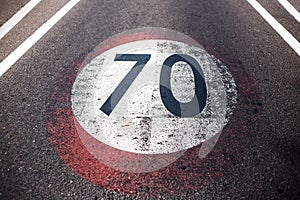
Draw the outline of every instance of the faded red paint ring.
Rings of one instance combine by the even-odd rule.
[[[124,33],[108,39],[99,45],[82,60],[78,61],[66,68],[65,72],[61,78],[56,82],[49,100],[49,107],[47,113],[47,126],[49,133],[49,139],[62,160],[73,170],[82,177],[92,182],[96,185],[109,189],[130,194],[141,194],[155,196],[165,194],[175,194],[197,189],[219,178],[228,169],[232,166],[232,156],[239,156],[243,151],[247,144],[244,140],[248,137],[252,137],[255,132],[253,128],[257,122],[257,112],[260,108],[260,98],[257,92],[255,82],[249,77],[239,61],[222,54],[221,59],[216,53],[215,56],[224,62],[233,76],[237,85],[238,91],[238,101],[236,110],[229,123],[224,129],[216,147],[212,150],[208,156],[202,159],[198,157],[200,146],[195,147],[185,152],[180,152],[169,154],[159,154],[151,155],[130,153],[116,149],[96,140],[81,127],[73,116],[71,105],[71,92],[72,86],[79,72],[94,58],[109,49],[126,43],[140,40],[159,39],[174,40],[198,46],[198,43],[182,34],[165,29],[149,28],[145,28]],[[154,167],[170,164],[167,166],[157,171],[146,173],[139,173],[123,172],[118,169],[118,163],[133,170],[139,167]],[[96,157],[101,157],[106,161],[112,163],[113,168],[109,167],[99,160],[86,149],[86,143],[91,147],[100,148],[101,152]],[[148,164],[147,166],[141,166],[141,163]],[[153,166],[149,165],[151,162]]]

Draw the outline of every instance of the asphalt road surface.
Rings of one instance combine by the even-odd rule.
[[[273,29],[246,0],[204,0],[128,1],[82,0],[73,8],[10,68],[0,78],[0,199],[193,199],[300,199],[300,57]],[[237,84],[238,101],[233,116],[225,128],[213,150],[205,159],[194,162],[184,155],[168,167],[152,173],[112,173],[108,167],[97,173],[106,175],[107,181],[99,180],[80,167],[81,160],[69,161],[75,154],[81,156],[86,154],[79,152],[69,155],[63,155],[70,148],[67,143],[61,150],[51,137],[55,128],[65,133],[71,130],[68,123],[57,124],[54,102],[66,95],[71,95],[69,90],[78,66],[92,49],[112,36],[129,30],[146,27],[154,27],[170,29],[184,34],[194,39],[210,53],[227,65]],[[68,2],[44,0],[40,3],[18,24],[0,40],[0,62],[4,59],[36,30]],[[270,13],[300,42],[300,23],[275,0],[258,0]],[[0,0],[1,25],[29,1],[12,1]],[[296,0],[289,1],[299,12],[300,2]],[[92,165],[96,162],[92,161],[85,165]],[[54,124],[54,128],[49,128],[49,124]],[[52,96],[58,95],[57,99]]]

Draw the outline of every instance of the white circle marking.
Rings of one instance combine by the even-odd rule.
[[[92,136],[101,142],[121,150],[137,153],[152,154],[170,153],[188,149],[198,145],[220,132],[227,123],[233,111],[237,98],[236,85],[226,66],[209,54],[202,48],[180,42],[168,40],[143,40],[128,43],[115,47],[104,52],[87,64],[77,77],[73,86],[71,99],[74,116],[81,126]],[[202,112],[193,117],[183,118],[175,116],[165,108],[160,97],[159,86],[160,73],[164,60],[172,54],[186,54],[195,58],[202,68],[207,88],[207,99],[206,104]],[[100,108],[106,100],[134,65],[136,61],[128,61],[124,62],[114,61],[116,54],[151,54],[151,57],[109,116],[102,112]],[[187,63],[177,62],[172,69],[171,78],[171,89],[176,99],[181,102],[188,102],[193,98],[195,86],[193,72]]]

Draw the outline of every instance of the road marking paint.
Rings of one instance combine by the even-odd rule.
[[[117,105],[113,107],[112,112],[106,112],[103,116],[108,118],[117,114],[129,115],[130,113],[141,114],[145,113],[143,121],[143,127],[136,127],[145,130],[144,138],[148,137],[147,127],[151,112],[147,111],[146,104],[153,105],[157,109],[161,108],[168,112],[164,106],[162,100],[157,104],[151,99],[156,97],[160,98],[160,94],[151,95],[151,91],[155,90],[159,93],[160,83],[167,88],[171,85],[171,91],[176,99],[182,103],[190,103],[196,94],[194,86],[198,85],[195,71],[198,67],[187,57],[184,59],[192,64],[180,61],[178,63],[166,62],[174,54],[175,62],[178,54],[188,54],[184,52],[177,52],[176,46],[171,45],[170,52],[159,52],[155,54],[145,48],[146,44],[139,50],[118,51],[102,62],[100,58],[109,51],[130,45],[139,41],[167,41],[167,45],[177,43],[186,46],[204,48],[191,38],[181,33],[166,29],[149,27],[140,29],[130,30],[111,37],[99,44],[83,58],[69,65],[53,85],[53,89],[49,97],[46,122],[49,140],[60,157],[70,169],[83,178],[102,188],[122,193],[127,195],[150,196],[156,197],[168,194],[177,195],[201,189],[204,184],[209,184],[218,180],[235,165],[235,158],[241,157],[250,149],[252,144],[248,142],[255,135],[259,125],[258,116],[261,105],[255,82],[247,73],[241,62],[223,53],[212,56],[203,49],[207,55],[215,61],[222,60],[222,63],[216,63],[220,71],[224,87],[230,88],[231,83],[226,81],[230,74],[226,74],[226,70],[231,73],[238,90],[238,101],[233,105],[227,105],[236,107],[233,113],[228,113],[230,120],[220,133],[198,146],[185,150],[173,153],[154,154],[150,152],[146,153],[135,153],[118,149],[98,140],[84,129],[75,118],[73,109],[75,105],[73,101],[75,93],[74,88],[74,81],[93,64],[99,64],[99,68],[107,67],[109,69],[115,65],[118,69],[115,73],[121,73],[119,81],[130,72],[137,62],[143,65],[134,80],[126,78],[132,84],[121,98],[114,99],[113,87],[104,91],[99,89],[107,83],[118,85],[114,80],[118,82],[114,76],[109,77],[110,73],[105,73],[106,77],[88,70],[91,75],[89,82],[99,77],[99,81],[95,86],[85,83],[77,86],[90,91],[94,88],[100,91],[103,98],[96,93],[94,102],[102,101],[92,109],[97,115],[103,111],[99,109],[110,95],[113,102],[118,101]],[[207,60],[198,61],[206,78],[212,75],[207,75],[209,70],[218,71],[213,66],[211,70],[201,64]],[[196,59],[203,58],[204,54],[199,55],[195,51],[188,55]],[[164,74],[167,79],[171,76],[170,84],[160,80],[160,74]],[[171,73],[159,73],[163,67],[170,67]],[[212,80],[207,86],[207,92],[212,88],[216,89]],[[183,117],[174,117],[170,111],[166,117],[177,120]],[[94,98],[87,95],[87,97],[80,100],[84,101]],[[148,141],[142,141],[151,151],[151,144],[147,146]],[[138,122],[142,118],[133,119],[133,123]],[[127,67],[127,72],[119,69]],[[124,112],[119,108],[125,105]],[[216,97],[207,97],[208,101]],[[222,99],[222,101],[230,102],[230,100]],[[167,136],[174,137],[171,132]],[[228,92],[229,98],[234,97]],[[184,117],[188,120],[194,117]],[[158,47],[151,49],[155,52]],[[143,56],[151,54],[150,60],[148,56]],[[194,128],[190,125],[188,129]],[[138,55],[136,58],[131,55]],[[161,50],[164,45],[160,45]],[[217,77],[216,82],[220,82]],[[158,74],[154,72],[158,70]]]
[[[234,80],[224,65],[210,55],[202,48],[171,40],[142,40],[124,44],[111,49],[103,53],[91,61],[78,75],[73,86],[71,102],[75,118],[83,128],[97,140],[118,149],[135,153],[153,154],[174,153],[194,147],[209,139],[221,131],[227,123],[234,108],[230,106],[236,103],[237,92]],[[129,87],[122,98],[119,98],[120,92],[112,96],[110,102],[117,101],[112,112],[108,114],[99,109],[107,102],[115,88],[126,87],[121,84],[135,67],[136,61],[116,61],[116,55],[136,56],[143,55],[151,55],[150,60],[143,65],[141,71]],[[207,96],[202,109],[198,108],[200,99]],[[176,59],[181,60],[172,64],[167,64],[167,60]],[[205,90],[202,90],[203,80],[200,76],[205,77]],[[173,108],[179,110],[179,113],[171,112]]]
[[[286,30],[272,15],[255,0],[247,0],[250,5],[252,5],[252,6],[271,26],[288,44],[300,57],[300,44],[293,35]]]
[[[295,8],[295,7],[286,0],[277,0],[293,17],[300,23],[300,14]]]
[[[41,0],[32,0],[29,2],[23,7],[15,14],[4,24],[0,27],[0,40],[17,24],[35,7]]]
[[[16,49],[0,63],[0,77],[16,62],[37,42],[63,17],[81,0],[71,0],[63,7],[56,13],[46,22],[28,38]]]

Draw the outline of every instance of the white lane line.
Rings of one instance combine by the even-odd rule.
[[[0,40],[17,24],[35,7],[41,0],[32,0],[29,2],[23,7],[15,14],[3,25],[0,28]]]
[[[0,63],[0,77],[17,61],[31,48],[34,44],[48,32],[57,22],[75,6],[80,0],[70,0],[69,2],[56,13],[45,23],[28,38],[16,49]]]
[[[293,17],[300,23],[300,14],[295,8],[295,7],[286,0],[277,0]]]
[[[272,27],[289,45],[300,57],[300,43],[296,40],[294,36],[287,31],[274,17],[266,10],[255,0],[247,0],[249,4],[251,4],[253,8],[257,9],[256,10]]]

